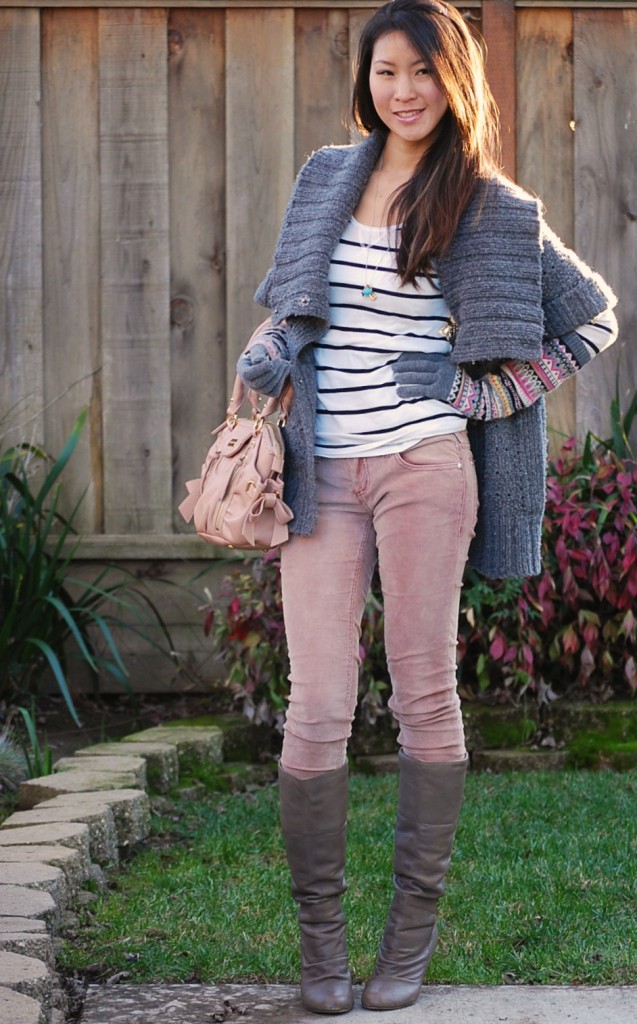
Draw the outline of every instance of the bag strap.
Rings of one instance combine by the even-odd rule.
[[[279,398],[269,398],[262,410],[259,405],[260,397],[258,392],[252,389],[246,389],[244,384],[239,375],[236,375],[230,400],[226,411],[228,418],[232,418],[237,415],[246,398],[247,398],[255,415],[264,418],[276,412],[279,407]]]

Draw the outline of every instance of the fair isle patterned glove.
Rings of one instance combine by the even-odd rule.
[[[392,365],[392,371],[396,383],[398,396],[404,400],[415,400],[430,399],[448,402],[457,391],[459,375],[463,372],[451,363],[448,355],[440,353],[404,352]]]

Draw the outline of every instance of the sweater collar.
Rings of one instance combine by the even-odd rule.
[[[331,257],[344,229],[358,205],[363,191],[383,149],[385,138],[375,131],[358,145],[346,147],[328,147],[315,153],[301,171],[287,209],[272,268],[255,295],[256,301],[272,309],[275,322],[294,316],[315,317],[329,324],[329,268]]]
[[[543,331],[541,271],[540,218],[538,202],[499,178],[486,182],[463,216],[450,250],[437,262],[443,293],[456,324],[457,332],[452,358],[455,363],[501,358],[539,358]],[[287,209],[272,268],[255,295],[257,302],[272,309],[274,322],[293,317],[314,318],[316,332],[329,324],[329,274],[331,257],[344,229],[355,210],[384,145],[385,136],[376,131],[356,146],[319,149],[301,171]]]

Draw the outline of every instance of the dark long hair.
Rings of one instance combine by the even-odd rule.
[[[380,37],[392,31],[402,31],[429,68],[437,86],[447,99],[448,107],[439,125],[434,140],[421,159],[412,177],[393,197],[389,211],[390,222],[402,224],[401,242],[397,258],[398,271],[402,281],[415,284],[417,275],[432,274],[432,260],[443,255],[450,245],[461,217],[475,194],[481,180],[497,172],[499,165],[499,142],[497,109],[486,80],[481,49],[464,20],[455,8],[440,0],[392,0],[377,11],[364,26],[359,45],[352,106],[353,117],[358,129],[367,134],[375,130],[387,135],[388,129],[377,113],[372,99],[369,79],[374,46]]]

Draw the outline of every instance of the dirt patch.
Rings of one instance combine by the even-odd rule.
[[[179,694],[175,695],[138,695],[132,701],[128,696],[110,695],[97,698],[78,696],[75,702],[81,726],[77,726],[71,717],[62,698],[45,696],[38,701],[37,714],[38,735],[41,745],[48,744],[52,752],[54,761],[74,754],[76,750],[89,745],[118,739],[130,733],[162,724],[172,719],[193,718],[227,711],[228,707],[221,704],[216,694],[200,695]]]

